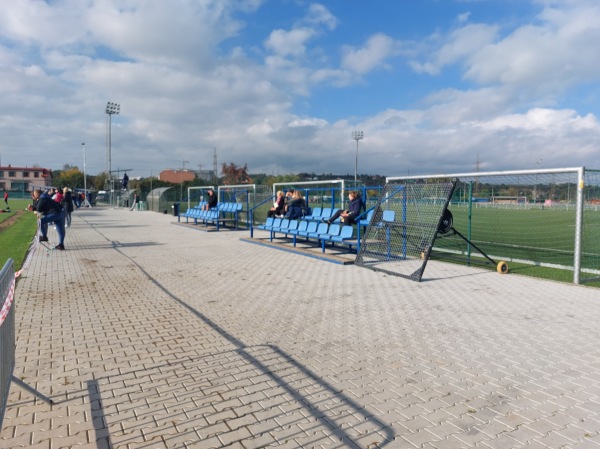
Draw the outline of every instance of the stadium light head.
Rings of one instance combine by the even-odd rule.
[[[358,141],[363,139],[364,137],[364,132],[362,131],[353,131],[352,134],[352,139]]]
[[[115,103],[111,102],[107,102],[105,113],[110,115],[117,114],[121,113],[120,112],[120,104]]]

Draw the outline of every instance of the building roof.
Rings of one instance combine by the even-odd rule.
[[[7,166],[0,166],[0,170],[21,170],[26,171],[24,170],[35,171],[49,171],[51,170],[46,168],[40,167],[25,167],[13,166],[9,165]]]

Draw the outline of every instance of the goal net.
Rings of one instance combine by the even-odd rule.
[[[440,225],[455,186],[455,181],[431,180],[415,180],[404,183],[387,183],[376,205],[370,222],[361,240],[360,250],[355,261],[356,265],[417,281],[421,279]]]
[[[449,205],[455,228],[492,259],[507,261],[510,266],[510,271],[555,279],[580,283],[580,276],[589,279],[600,278],[600,205],[600,171],[580,168],[432,175],[427,178],[457,179],[457,183]],[[493,265],[467,242],[450,234],[436,239],[431,255],[434,258],[470,264]],[[388,182],[407,182],[411,177],[388,178]]]

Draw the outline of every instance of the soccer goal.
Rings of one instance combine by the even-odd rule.
[[[542,267],[556,273],[555,279],[571,280],[576,284],[590,280],[597,280],[600,275],[600,212],[596,203],[600,203],[600,171],[582,168],[570,168],[426,175],[422,177],[387,177],[387,183],[415,182],[424,179],[433,180],[456,179],[456,185],[448,207],[452,214],[454,228],[464,235],[472,245],[452,233],[437,238],[431,252],[432,258],[474,265],[488,265],[489,261],[478,251],[474,251],[474,245],[493,259],[507,261],[511,266],[511,271],[519,271],[526,274]]]

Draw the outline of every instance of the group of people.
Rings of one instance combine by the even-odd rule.
[[[285,193],[282,191],[278,191],[276,195],[276,199],[273,205],[268,212],[268,217],[272,217],[294,219],[300,218],[306,215],[308,209],[306,201],[299,190],[290,189]]]
[[[302,194],[299,190],[291,189],[285,193],[279,190],[276,195],[276,199],[273,205],[266,216],[270,217],[293,219],[297,219],[307,215],[308,208],[307,203]],[[327,219],[321,220],[330,224],[340,217],[342,223],[349,225],[354,224],[357,218],[360,214],[363,207],[362,199],[357,191],[350,191],[348,195],[349,201],[349,205],[347,209],[337,211],[334,215]]]
[[[59,241],[55,248],[59,250],[65,250],[64,242],[66,233],[65,228],[71,226],[71,215],[74,209],[73,195],[70,189],[65,186],[62,190],[53,188],[47,191],[43,191],[39,189],[34,190],[32,194],[33,203],[29,206],[29,210],[37,212],[40,228],[39,242],[48,242],[48,224],[54,223],[58,235]]]

